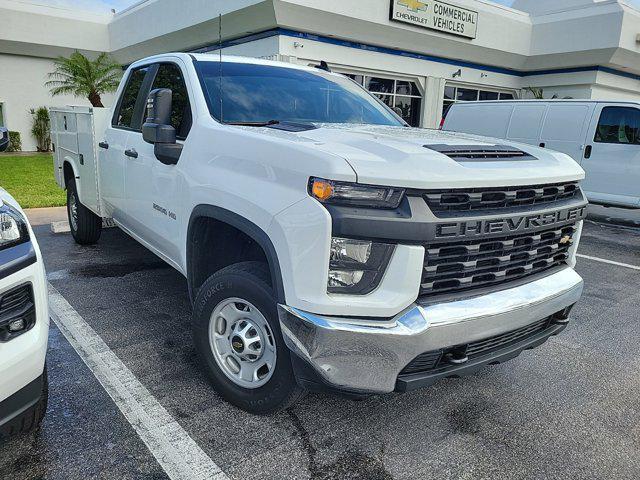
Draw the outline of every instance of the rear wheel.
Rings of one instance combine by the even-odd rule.
[[[75,180],[71,179],[67,186],[67,210],[70,229],[75,242],[81,245],[90,245],[96,243],[100,237],[102,228],[102,219],[79,202]]]
[[[210,277],[200,288],[196,297],[193,319],[193,330],[194,340],[200,359],[215,389],[229,402],[247,411],[257,414],[270,414],[286,408],[302,396],[303,391],[297,384],[293,374],[289,352],[281,335],[275,299],[270,285],[267,266],[259,262],[244,262],[224,268]]]

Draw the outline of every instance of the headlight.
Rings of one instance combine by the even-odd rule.
[[[401,188],[357,184],[355,183],[339,182],[315,178],[311,178],[309,182],[309,194],[314,198],[323,203],[350,206],[374,208],[384,208],[393,209],[398,207],[404,195],[405,190]]]
[[[14,208],[9,205],[3,204],[0,200],[0,250],[14,246],[29,240],[29,235],[26,222],[22,215]]]
[[[378,286],[386,269],[394,249],[395,245],[333,237],[331,243],[329,272],[327,289],[329,293],[337,293],[357,295],[368,294]]]

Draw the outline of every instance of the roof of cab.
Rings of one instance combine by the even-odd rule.
[[[170,57],[177,57],[187,61],[190,59],[200,62],[219,62],[221,60],[226,63],[237,63],[259,65],[265,65],[306,71],[318,73],[318,69],[312,66],[299,65],[285,62],[249,57],[229,55],[220,56],[217,52],[207,53],[194,53],[172,52],[143,58],[131,64],[131,68],[157,61],[161,61]],[[325,73],[334,73],[321,70],[319,70]]]

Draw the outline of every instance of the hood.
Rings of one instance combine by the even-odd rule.
[[[479,187],[544,184],[578,180],[584,178],[584,170],[567,155],[519,143],[452,132],[415,128],[360,125],[332,125],[322,124],[317,129],[299,132],[271,131],[278,136],[296,136],[292,140],[301,141],[309,146],[344,158],[355,171],[359,183],[378,184],[421,189]],[[477,147],[507,146],[530,154],[524,159],[486,159],[470,161],[457,160],[437,151],[426,148],[433,145],[441,149],[443,145]]]

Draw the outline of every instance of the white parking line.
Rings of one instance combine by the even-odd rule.
[[[170,479],[189,480],[193,479],[214,480],[228,480],[228,478],[166,410],[137,379],[134,375],[56,289],[49,283],[50,312],[55,323],[95,376],[167,474]]]
[[[603,263],[619,266],[640,271],[640,266],[637,266],[629,264],[618,262],[597,257],[590,256],[586,255],[578,254],[575,256],[582,258]]]

